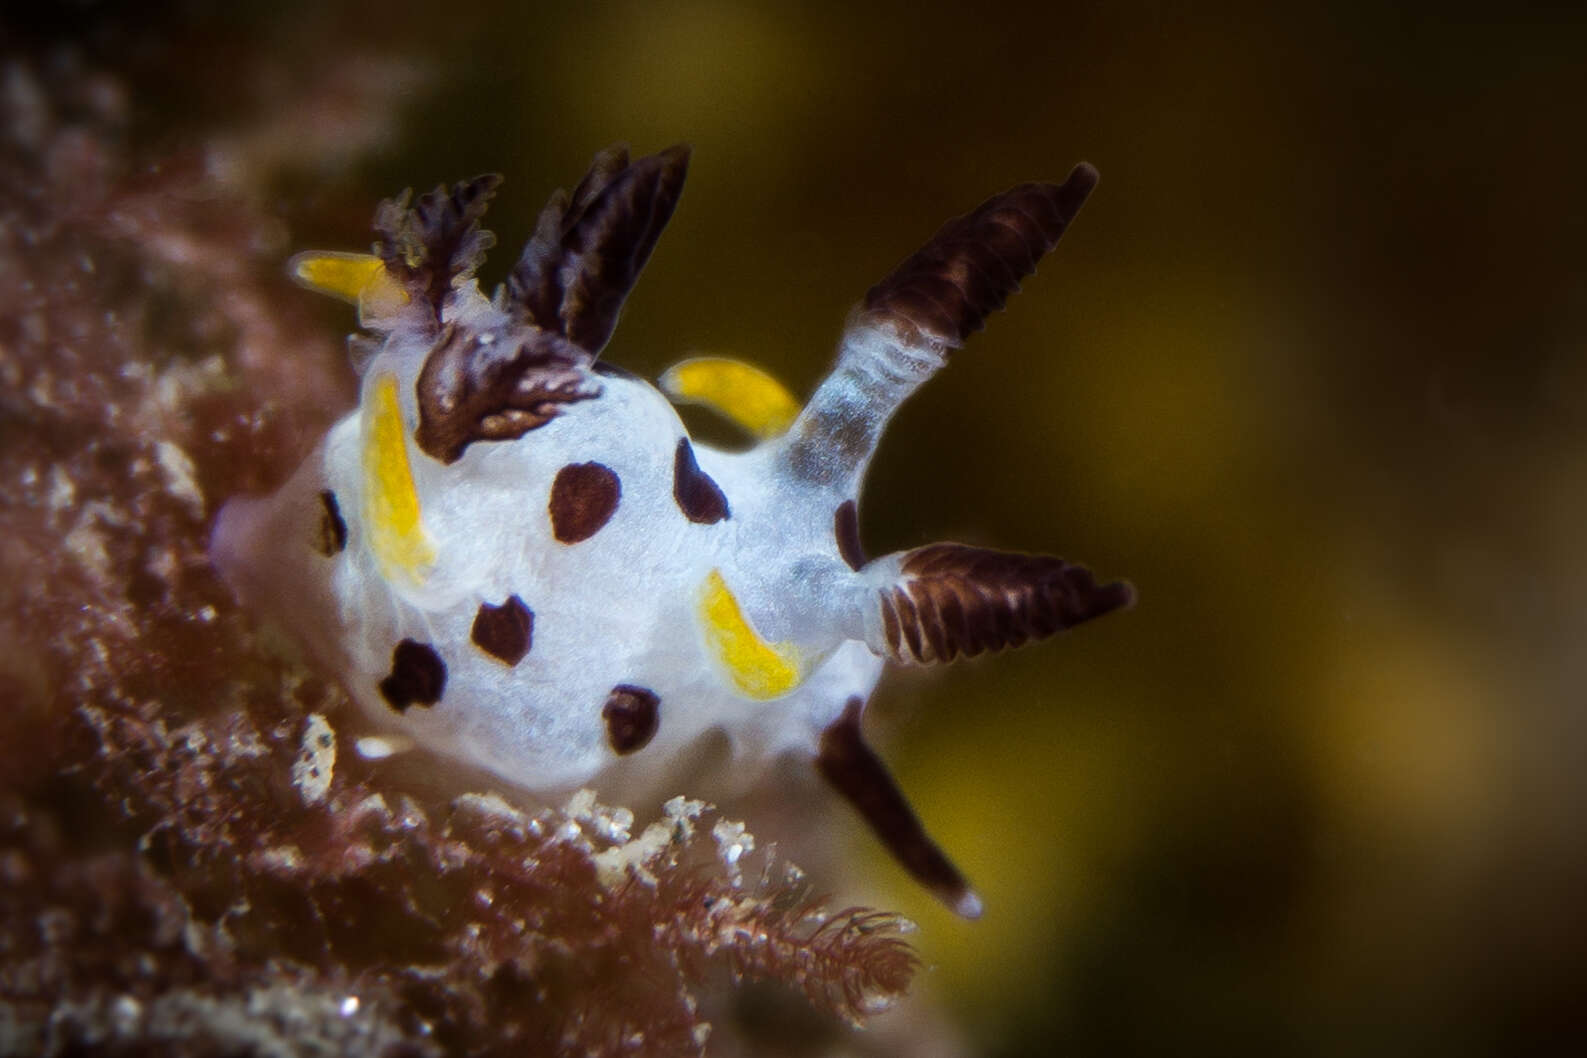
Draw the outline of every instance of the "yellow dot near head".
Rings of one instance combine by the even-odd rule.
[[[388,374],[375,379],[365,406],[362,443],[363,485],[363,518],[371,549],[388,581],[402,578],[414,584],[422,583],[437,553],[422,522],[420,501],[414,484],[407,446],[407,431],[402,418],[396,377]]]
[[[709,408],[763,440],[774,438],[786,432],[801,410],[798,402],[782,384],[765,372],[749,364],[728,358],[702,357],[683,361],[668,369],[659,380],[660,388],[675,401],[700,404]]]
[[[710,651],[727,671],[734,687],[748,698],[768,700],[788,694],[801,684],[805,676],[798,648],[789,643],[767,643],[749,623],[719,570],[711,570],[702,587],[699,605],[699,617]]]
[[[380,258],[373,255],[331,252],[305,252],[294,256],[289,263],[289,272],[293,279],[307,288],[358,305],[361,318],[377,317],[391,313],[408,302],[408,295],[387,273]]]

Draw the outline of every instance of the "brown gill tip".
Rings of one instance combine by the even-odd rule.
[[[668,167],[675,168],[687,166],[692,156],[692,145],[687,143],[679,143],[658,152],[660,157],[666,162]]]
[[[948,222],[923,246],[866,293],[861,316],[873,324],[893,324],[908,340],[957,347],[983,326],[987,316],[1002,308],[1008,296],[1017,291],[1020,283],[1055,246],[1100,179],[1096,169],[1087,163],[1078,164],[1062,184],[1025,183],[990,198],[970,213]]]
[[[1060,200],[1067,205],[1066,213],[1072,219],[1086,199],[1099,183],[1100,175],[1097,169],[1088,162],[1082,161],[1075,166],[1059,188]]]

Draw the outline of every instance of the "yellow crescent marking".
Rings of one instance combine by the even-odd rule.
[[[790,643],[769,643],[760,636],[743,615],[740,605],[728,587],[719,570],[712,570],[703,584],[699,608],[699,615],[710,650],[727,670],[736,689],[745,696],[759,700],[778,698],[794,690],[803,680],[798,649]]]
[[[420,501],[413,480],[395,376],[387,374],[375,379],[366,409],[362,456],[364,477],[363,513],[371,547],[388,581],[400,574],[414,584],[422,583],[437,553],[422,522]]]
[[[763,440],[774,438],[786,432],[800,411],[799,403],[783,385],[767,373],[747,363],[727,358],[701,357],[683,361],[668,369],[659,380],[660,388],[675,401],[699,404],[709,408]]]
[[[289,263],[289,271],[293,279],[308,289],[356,304],[362,317],[388,315],[408,302],[408,295],[387,273],[380,258],[371,255],[333,252],[305,252],[294,256]]]

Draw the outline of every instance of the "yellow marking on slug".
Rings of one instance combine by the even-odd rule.
[[[744,362],[721,357],[701,357],[683,361],[668,369],[659,380],[660,388],[675,401],[699,404],[711,409],[763,440],[774,438],[786,432],[800,411],[799,402],[780,382],[762,370]]]
[[[408,295],[387,273],[380,258],[372,255],[334,252],[306,252],[295,255],[289,262],[289,271],[293,279],[308,289],[356,304],[362,318],[390,314],[408,302]]]
[[[749,623],[718,569],[712,571],[702,585],[699,614],[709,648],[727,670],[736,689],[745,696],[759,700],[777,699],[797,688],[804,678],[798,648],[789,643],[767,643]]]
[[[422,582],[437,553],[422,522],[420,502],[414,483],[407,447],[407,432],[402,418],[395,376],[387,374],[375,379],[365,412],[362,458],[363,468],[363,516],[371,547],[387,580],[399,573],[415,585]]]

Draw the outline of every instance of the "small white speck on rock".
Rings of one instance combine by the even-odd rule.
[[[47,503],[53,510],[63,510],[73,505],[76,497],[76,483],[62,467],[51,467],[50,488]]]
[[[194,463],[186,452],[177,444],[167,439],[156,443],[156,456],[161,469],[165,473],[167,487],[171,493],[190,507],[196,516],[203,517],[205,505],[204,498],[196,482]]]
[[[381,760],[406,751],[413,747],[412,740],[402,736],[386,735],[374,735],[359,737],[355,743],[355,751],[365,760]]]
[[[130,1036],[135,1032],[143,1017],[142,1004],[130,994],[117,997],[112,1006],[111,1015],[119,1034],[123,1036]]]
[[[754,850],[755,840],[743,822],[718,819],[712,829],[712,836],[717,845],[718,853],[735,884],[739,881],[743,857]]]
[[[292,781],[306,804],[316,804],[325,798],[331,784],[336,756],[335,734],[323,714],[311,714],[307,719],[301,740],[299,755],[292,768]]]

